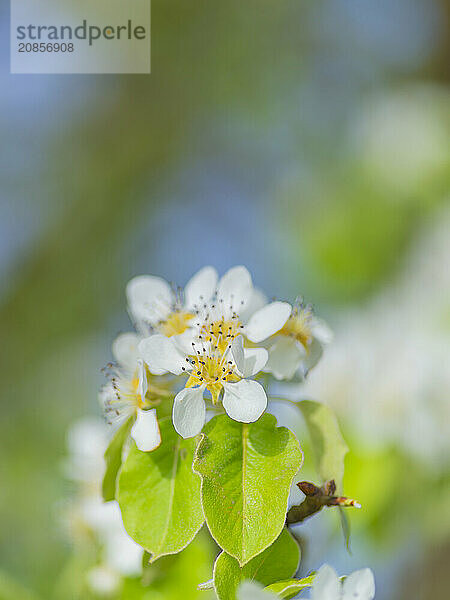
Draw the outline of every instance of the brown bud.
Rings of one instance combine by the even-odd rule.
[[[325,495],[329,496],[333,496],[335,494],[336,490],[336,485],[334,480],[333,479],[328,481],[324,484],[324,489]]]
[[[302,492],[307,496],[312,496],[322,494],[322,490],[311,482],[303,481],[302,482],[298,482],[297,485]]]

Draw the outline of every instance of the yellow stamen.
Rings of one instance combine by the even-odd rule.
[[[241,332],[242,327],[238,317],[236,316],[228,320],[223,319],[209,323],[205,323],[201,329],[201,335],[208,341],[222,354],[225,352],[227,348],[232,342]]]
[[[181,334],[185,332],[189,326],[189,322],[193,319],[194,315],[191,313],[179,310],[171,313],[167,319],[159,324],[159,329],[166,337],[170,337]]]
[[[126,395],[132,402],[137,408],[144,408],[145,404],[143,400],[138,392],[139,384],[139,377],[134,376],[131,382],[131,393]]]
[[[283,327],[277,334],[288,336],[294,338],[299,342],[307,349],[312,341],[312,334],[310,326],[311,316],[311,312],[305,309],[296,309],[296,307]]]
[[[192,371],[185,387],[192,387],[200,385],[205,385],[212,395],[212,399],[214,404],[218,403],[218,398],[223,387],[223,382],[236,382],[241,379],[236,375],[231,361],[227,362],[221,353],[216,356],[197,355],[190,357],[190,362],[192,366]]]

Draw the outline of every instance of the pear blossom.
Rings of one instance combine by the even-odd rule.
[[[333,568],[326,564],[317,571],[311,590],[310,600],[373,600],[375,593],[375,585],[373,573],[369,568],[365,568],[352,573],[341,581]],[[266,590],[260,585],[252,581],[245,581],[240,585],[237,595],[237,600],[268,600],[278,598],[278,595]]]
[[[89,418],[74,423],[68,431],[67,440],[69,453],[63,464],[67,477],[76,482],[78,491],[77,496],[66,508],[66,512],[62,516],[62,522],[66,527],[75,543],[79,536],[89,534],[89,540],[93,536],[101,548],[100,563],[87,573],[87,583],[97,592],[111,588],[111,592],[119,586],[122,576],[136,576],[141,573],[143,550],[125,531],[119,506],[116,501],[104,502],[101,493],[101,479],[105,468],[104,455],[110,437],[105,423],[101,420]]]
[[[246,328],[245,335],[250,340],[256,342],[264,339],[283,326],[290,312],[288,303],[276,302],[268,305],[262,293],[253,286],[251,275],[244,266],[231,267],[219,280],[216,270],[210,266],[205,266],[191,278],[183,291],[179,289],[176,294],[163,278],[152,276],[137,276],[128,283],[127,294],[129,309],[139,331],[146,336],[157,333],[170,337],[179,345],[186,347],[192,340],[196,323],[199,319],[203,321],[206,314],[209,322],[228,322],[235,329],[244,324]],[[159,373],[152,369],[155,374]]]
[[[183,290],[179,289],[175,291],[167,281],[160,277],[149,275],[137,276],[128,283],[126,292],[130,314],[140,332],[145,335],[153,333],[160,333],[168,337],[173,337],[182,343],[185,338],[189,338],[190,325],[203,302],[209,302],[216,289],[218,277],[216,270],[210,266],[205,266],[192,277]]]
[[[277,380],[292,379],[297,373],[304,378],[312,367],[316,365],[323,353],[323,346],[331,341],[332,333],[327,324],[322,320],[316,317],[311,305],[306,305],[301,301],[295,303],[291,308],[289,317],[281,328],[272,337],[269,344],[269,357],[264,371],[272,373]]]
[[[138,349],[151,371],[169,372],[178,375],[184,373],[189,375],[185,388],[175,396],[173,411],[174,428],[184,437],[193,437],[201,431],[206,417],[206,406],[203,396],[206,390],[210,393],[213,404],[217,404],[223,391],[222,405],[229,416],[235,420],[248,423],[258,419],[267,407],[267,397],[263,387],[251,378],[263,369],[268,359],[267,349],[255,347],[249,348],[244,347],[244,336],[255,344],[269,337],[284,325],[291,311],[290,305],[281,301],[264,305],[259,292],[255,291],[249,272],[245,267],[238,266],[231,269],[221,278],[211,301],[203,303],[196,315],[190,345],[160,334],[155,334],[141,341]]]
[[[81,497],[78,508],[78,519],[94,533],[102,545],[102,557],[104,564],[116,573],[125,576],[135,576],[141,573],[143,549],[127,533],[124,526],[118,502],[114,500],[105,503],[100,495]]]
[[[333,568],[326,564],[317,571],[311,591],[311,600],[372,600],[375,596],[375,583],[373,573],[368,567],[354,572],[348,575],[342,582]]]
[[[197,328],[203,336],[210,334],[217,336],[220,330],[227,329],[228,339],[233,338],[240,332],[251,345],[263,343],[269,349],[269,358],[264,371],[271,373],[278,379],[291,379],[297,372],[303,377],[318,361],[322,353],[323,346],[331,340],[332,334],[327,325],[315,316],[312,307],[299,302],[292,305],[286,302],[276,301],[268,303],[262,294],[253,287],[251,276],[244,266],[236,266],[227,271],[219,281],[211,302],[204,302],[201,307],[202,324],[193,321],[192,326]]]
[[[126,333],[118,336],[114,342],[112,350],[117,365],[110,365],[110,375],[111,381],[101,388],[99,399],[110,422],[116,422],[121,423],[130,417],[135,417],[135,421],[131,429],[131,436],[135,441],[139,449],[143,451],[151,451],[160,445],[161,439],[155,409],[150,409],[147,397],[149,389],[147,370],[138,352],[139,336],[133,333]]]
[[[210,337],[193,342],[190,353],[185,353],[170,339],[158,334],[149,337],[140,342],[139,347],[141,353],[147,363],[164,369],[176,375],[186,374],[188,378],[184,388],[175,396],[173,408],[173,421],[175,429],[183,438],[193,437],[199,433],[204,425],[206,416],[205,391],[209,391],[213,404],[217,404],[223,391],[222,405],[232,419],[247,423],[256,421],[264,411],[267,405],[267,398],[264,388],[257,382],[249,378],[260,372],[267,360],[267,351],[263,348],[244,349],[242,336],[238,334],[230,339],[226,329]]]
[[[226,339],[233,339],[240,333],[248,340],[253,343],[260,343],[282,328],[291,314],[291,307],[288,303],[277,301],[267,304],[266,300],[262,293],[253,286],[251,275],[244,266],[235,266],[227,271],[220,279],[212,299],[209,303],[203,303],[200,316],[202,322],[195,325],[204,336],[212,335],[217,337],[221,331],[221,343],[226,343]]]

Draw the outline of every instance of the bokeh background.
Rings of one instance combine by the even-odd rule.
[[[68,428],[81,417],[100,415],[96,396],[113,337],[128,327],[123,286],[134,274],[155,273],[182,284],[202,265],[212,263],[221,271],[235,264],[245,264],[268,295],[292,300],[299,292],[313,302],[335,331],[335,340],[304,388],[304,395],[325,401],[335,408],[350,450],[346,464],[345,491],[362,502],[363,510],[352,513],[352,555],[346,552],[335,515],[326,513],[306,524],[303,573],[326,560],[343,573],[368,565],[375,569],[378,600],[437,600],[448,597],[450,546],[449,438],[450,220],[449,4],[442,0],[353,0],[152,1],[152,75],[146,76],[13,76],[9,74],[9,13],[5,2],[0,7],[0,331],[1,418],[0,423],[0,598],[7,600],[78,598],[74,585],[83,578],[83,565],[60,517],[76,488],[64,474]],[[194,563],[200,577],[209,578],[209,553],[201,544],[172,575],[172,591],[125,594],[124,598],[179,598]],[[294,414],[285,414],[302,440],[305,432]]]

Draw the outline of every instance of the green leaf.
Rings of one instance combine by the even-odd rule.
[[[315,575],[308,575],[310,576],[300,579],[288,579],[283,581],[279,581],[270,585],[268,585],[265,589],[277,595],[281,598],[285,600],[289,600],[293,598],[303,590],[312,586],[314,579]]]
[[[170,418],[160,419],[162,443],[157,449],[151,452],[141,452],[133,444],[120,472],[118,488],[118,499],[125,527],[130,536],[152,555],[152,562],[164,555],[178,553],[190,543],[204,522],[200,494],[200,479],[192,469],[192,464],[196,442],[193,438],[184,440],[175,432]]]
[[[198,447],[193,468],[202,476],[202,501],[207,523],[213,538],[228,554],[236,558],[241,566],[245,564],[268,547],[279,535],[284,526],[290,485],[302,462],[302,454],[297,438],[285,427],[276,427],[276,418],[266,412],[256,423],[245,424],[231,420],[226,414],[214,418],[206,425],[203,437]]]
[[[348,449],[340,431],[336,417],[330,408],[324,404],[309,400],[303,400],[298,403],[307,425],[311,440],[317,469],[319,475],[325,482],[334,478],[338,491],[341,491],[344,471],[344,459]]]
[[[128,436],[133,419],[130,416],[117,431],[113,437],[104,455],[106,466],[102,484],[102,493],[104,501],[107,502],[115,499],[116,493],[116,483],[118,472],[122,463],[122,457],[123,447]]]
[[[266,586],[281,579],[285,579],[293,576],[297,570],[300,558],[300,549],[285,527],[275,542],[263,552],[241,567],[236,559],[224,552],[219,555],[214,566],[214,587],[219,600],[236,600],[236,592],[240,584],[246,580],[254,580]],[[266,522],[262,522],[261,527],[265,526]]]
[[[311,439],[317,470],[323,481],[334,479],[338,492],[342,492],[342,481],[344,473],[344,461],[348,448],[343,438],[335,415],[329,407],[321,403],[309,400],[304,400],[298,403],[306,422]],[[350,525],[349,520],[343,509],[339,508],[340,521],[347,549],[350,553]]]

